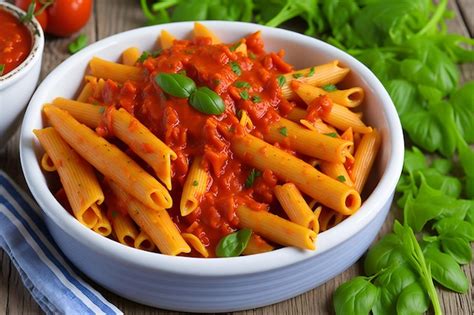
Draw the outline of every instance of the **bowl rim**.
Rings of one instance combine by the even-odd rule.
[[[18,66],[8,73],[0,76],[0,91],[6,88],[23,77],[32,69],[38,58],[41,59],[44,46],[44,34],[41,26],[34,16],[30,23],[26,23],[25,25],[28,29],[32,38],[32,46],[28,55]],[[16,16],[18,16],[26,13],[15,5],[5,2],[0,2],[0,9],[4,10]]]
[[[20,146],[20,156],[22,168],[27,183],[33,196],[48,217],[59,227],[77,241],[88,247],[97,254],[106,256],[122,263],[136,266],[142,269],[183,275],[212,277],[229,276],[240,276],[253,273],[264,272],[291,265],[322,254],[338,245],[360,231],[373,220],[391,198],[402,170],[404,146],[401,124],[396,110],[388,93],[378,79],[367,67],[350,55],[327,43],[292,31],[268,27],[252,23],[221,21],[206,21],[201,22],[212,29],[230,28],[235,29],[237,34],[241,33],[246,34],[260,30],[266,34],[301,41],[312,41],[315,50],[325,50],[336,58],[350,64],[351,69],[367,82],[377,93],[381,101],[382,109],[387,121],[390,138],[391,155],[377,185],[358,211],[353,215],[334,227],[318,235],[318,239],[327,241],[319,244],[317,251],[304,251],[289,246],[273,251],[255,255],[213,259],[171,256],[148,252],[125,246],[117,242],[99,235],[83,226],[63,208],[39,178],[42,173],[31,140],[31,128],[28,122],[38,115],[43,95],[54,81],[55,75],[71,67],[85,55],[99,52],[119,41],[146,32],[158,34],[161,29],[172,31],[174,27],[187,27],[191,30],[194,22],[177,22],[139,28],[116,34],[101,40],[87,47],[64,61],[46,77],[33,96],[29,104],[21,127]]]

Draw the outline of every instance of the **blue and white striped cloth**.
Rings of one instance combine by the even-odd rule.
[[[76,271],[69,263],[54,243],[41,217],[40,209],[30,197],[12,182],[4,172],[0,171],[0,247],[7,253],[18,270],[24,284],[45,313],[50,314],[123,314],[120,310],[109,302],[99,293],[78,276]]]

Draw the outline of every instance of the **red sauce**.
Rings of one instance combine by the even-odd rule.
[[[11,71],[21,64],[27,57],[32,48],[32,39],[28,28],[19,21],[17,17],[6,11],[0,9],[0,65],[4,65],[3,75],[4,75]]]
[[[245,204],[256,210],[273,212],[281,215],[282,212],[273,196],[273,188],[277,183],[277,178],[270,170],[263,170],[250,187],[246,187],[245,183],[252,169],[234,156],[230,148],[230,142],[233,136],[246,132],[239,123],[238,110],[246,110],[255,126],[251,133],[261,138],[270,125],[284,115],[295,105],[283,99],[276,78],[279,74],[291,71],[292,67],[282,60],[283,52],[266,54],[263,49],[263,43],[257,33],[247,37],[249,57],[231,51],[227,45],[210,45],[209,39],[202,38],[191,41],[176,41],[170,49],[164,50],[160,56],[148,59],[142,64],[148,74],[142,82],[126,82],[122,85],[107,81],[101,96],[90,100],[126,109],[176,152],[178,158],[172,162],[173,208],[168,211],[181,231],[195,234],[209,250],[210,254],[214,257],[215,247],[221,238],[239,228],[239,220],[235,213],[238,205]],[[221,96],[226,106],[225,112],[220,116],[202,114],[187,104],[188,100],[165,95],[154,81],[154,77],[161,72],[175,73],[183,71],[196,82],[197,86],[208,86]],[[203,163],[211,175],[207,193],[203,197],[198,208],[185,218],[180,216],[179,207],[182,188],[192,160],[196,156],[203,156]],[[250,87],[244,88],[236,86],[236,81],[246,81]],[[232,70],[231,63],[240,67],[240,74]],[[244,89],[250,96],[246,99],[240,95]],[[107,128],[106,122],[101,125],[100,131]]]

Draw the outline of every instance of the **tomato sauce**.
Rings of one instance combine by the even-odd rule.
[[[145,60],[142,66],[148,74],[142,82],[125,82],[122,86],[108,80],[100,97],[89,100],[124,108],[137,118],[172,149],[179,156],[172,162],[173,208],[168,211],[181,231],[195,234],[209,250],[211,256],[215,256],[215,248],[221,238],[239,228],[239,220],[234,210],[243,203],[256,210],[275,212],[285,217],[273,196],[273,189],[277,182],[276,176],[269,170],[265,170],[256,176],[254,182],[249,184],[248,179],[253,169],[234,156],[230,148],[231,137],[247,132],[239,122],[239,113],[245,109],[255,126],[251,133],[260,138],[280,116],[284,116],[296,105],[284,99],[276,79],[278,75],[292,71],[292,67],[283,61],[283,52],[266,54],[263,49],[263,43],[257,33],[247,37],[248,56],[232,51],[227,44],[211,45],[210,40],[206,38],[176,41],[172,47],[163,51],[158,57]],[[220,95],[226,106],[225,112],[219,116],[202,114],[189,105],[187,99],[173,97],[164,93],[155,82],[154,77],[161,72],[176,73],[183,71],[196,82],[196,86],[207,86]],[[180,215],[179,207],[182,189],[192,160],[197,156],[202,156],[204,165],[209,172],[211,179],[208,183],[208,188],[197,209],[186,217]],[[237,82],[247,82],[244,88]]]
[[[4,10],[0,9],[0,65],[4,65],[3,74],[4,75],[8,73],[20,65],[27,57],[32,47],[32,38],[29,30],[24,24],[20,22],[18,18],[12,14]]]

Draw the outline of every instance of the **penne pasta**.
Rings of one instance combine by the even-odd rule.
[[[41,160],[41,166],[43,170],[50,172],[54,172],[58,170],[49,156],[48,153],[44,153]]]
[[[138,198],[148,206],[155,209],[168,208],[172,207],[172,200],[167,190],[155,179],[147,173],[133,160],[115,146],[99,136],[86,126],[81,124],[65,111],[53,106],[45,106],[43,110],[48,118],[49,122],[54,126],[63,139],[70,145],[86,160],[91,164],[105,176],[110,178],[132,195]],[[111,164],[109,161],[115,161]]]
[[[354,164],[352,169],[354,180],[354,185],[356,190],[361,193],[371,169],[380,146],[381,138],[377,130],[374,129],[371,133],[365,134],[362,138],[359,144],[355,153],[354,160]]]
[[[144,76],[143,70],[140,68],[108,61],[102,59],[97,57],[93,57],[89,64],[92,75],[99,78],[108,79],[115,81],[119,83],[123,83],[128,80],[137,81],[141,80]]]
[[[208,171],[202,166],[202,157],[196,157],[193,162],[191,166],[184,185],[180,205],[180,211],[182,216],[186,216],[195,211],[199,204],[201,198],[206,191],[209,177]]]
[[[90,82],[86,82],[78,97],[77,96],[77,101],[82,102],[87,102],[89,98],[93,95],[94,84]]]
[[[364,98],[365,94],[363,89],[359,87],[355,87],[347,89],[331,91],[327,94],[333,102],[343,106],[351,108],[359,106],[362,102]]]
[[[135,64],[137,60],[140,56],[141,54],[140,50],[136,47],[128,47],[122,54],[122,62],[124,65],[131,66],[135,65]]]
[[[113,181],[109,181],[109,185],[114,195],[120,203],[125,206],[130,216],[135,222],[150,238],[160,251],[163,254],[175,256],[181,253],[188,253],[192,250],[185,241],[176,227],[168,213],[165,209],[152,209],[131,196],[117,184]]]
[[[217,44],[221,43],[220,39],[211,31],[206,27],[202,24],[198,22],[195,22],[194,25],[193,34],[194,38],[205,37],[210,38],[212,42],[212,44]]]
[[[322,172],[323,173],[330,177],[339,181],[345,184],[350,187],[354,187],[354,184],[346,169],[342,163],[322,161],[320,164],[320,168]]]
[[[313,230],[315,225],[316,218],[313,212],[310,208],[297,188],[293,183],[287,183],[283,185],[278,185],[274,187],[274,192],[283,209],[288,216],[291,221],[302,226]]]
[[[127,215],[122,214],[120,211],[111,210],[111,221],[114,233],[117,239],[120,243],[131,247],[135,247],[135,242],[137,237],[139,233],[134,223],[131,218]]]
[[[274,246],[271,245],[258,235],[254,233],[253,232],[248,243],[242,254],[245,255],[250,255],[268,252],[273,250]]]
[[[237,214],[239,218],[240,226],[243,228],[249,228],[256,233],[272,241],[282,245],[293,246],[303,249],[315,250],[315,246],[314,242],[317,235],[314,231],[282,218],[276,215],[263,211],[252,210],[246,206],[239,206],[237,209]]]
[[[160,47],[163,49],[167,49],[171,47],[172,47],[174,40],[175,42],[175,38],[172,34],[165,30],[161,30],[160,37],[159,36]]]
[[[352,214],[360,207],[361,201],[359,193],[355,190],[321,173],[310,165],[288,153],[273,146],[251,135],[233,137],[233,139],[231,147],[234,153],[245,162],[261,170],[269,169],[276,175],[286,181],[292,182],[302,191],[323,204],[343,214]]]
[[[140,231],[140,232],[137,236],[134,242],[134,246],[135,248],[147,251],[155,251],[156,247],[152,240],[151,239],[146,232],[142,231]]]
[[[94,228],[100,220],[102,215],[97,205],[104,201],[104,195],[92,167],[71,148],[54,128],[50,127],[33,131],[52,162],[59,175],[60,179],[73,213],[79,222],[89,228]]]
[[[282,95],[287,99],[291,99],[295,98],[296,94],[292,89],[290,85],[291,81],[295,80],[315,86],[321,86],[329,84],[335,84],[343,80],[346,75],[350,72],[350,69],[339,66],[339,60],[335,60],[329,63],[308,68],[292,72],[284,75],[285,79],[285,84],[281,87]]]
[[[78,101],[76,101],[59,97],[55,99],[52,103],[54,106],[66,111],[73,117],[80,122],[91,128],[95,128],[99,125],[103,115],[106,109],[106,106],[94,105]]]
[[[207,249],[198,237],[193,234],[189,233],[182,233],[182,236],[189,245],[200,254],[205,258],[209,257],[209,253]]]
[[[108,237],[112,232],[112,227],[111,223],[107,217],[107,216],[104,211],[100,210],[98,210],[102,213],[96,225],[91,229],[95,232],[103,236]]]

